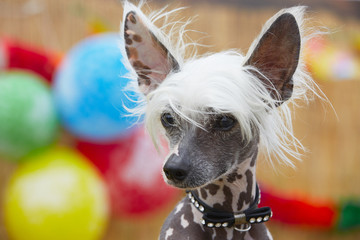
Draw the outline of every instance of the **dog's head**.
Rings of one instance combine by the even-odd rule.
[[[182,188],[195,188],[209,183],[233,170],[244,160],[256,156],[259,145],[269,152],[279,152],[280,158],[287,158],[280,154],[287,150],[284,144],[288,138],[280,136],[290,129],[283,121],[283,115],[288,115],[288,109],[281,111],[276,109],[292,96],[295,76],[298,67],[301,44],[301,34],[299,28],[299,18],[304,8],[294,8],[281,11],[267,22],[262,32],[252,45],[246,57],[234,51],[224,52],[191,59],[186,61],[179,57],[165,35],[160,32],[137,7],[131,6],[124,13],[123,31],[126,53],[136,75],[139,89],[146,97],[146,121],[148,129],[154,137],[159,129],[167,137],[171,151],[164,163],[164,177],[169,184]]]

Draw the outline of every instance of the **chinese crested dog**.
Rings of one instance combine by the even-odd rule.
[[[305,40],[303,26],[304,7],[295,7],[281,10],[266,22],[259,36],[255,39],[246,56],[234,50],[200,56],[192,56],[185,59],[185,51],[188,45],[183,41],[186,31],[182,22],[174,22],[173,25],[165,24],[159,28],[154,25],[159,18],[166,18],[176,10],[168,12],[162,10],[156,14],[147,16],[137,7],[125,1],[122,29],[125,62],[131,70],[130,78],[134,79],[132,87],[143,94],[143,99],[138,108],[131,110],[136,114],[145,114],[145,124],[155,144],[159,145],[161,136],[165,136],[168,141],[170,152],[164,161],[163,172],[165,181],[172,186],[186,190],[188,194],[177,205],[167,218],[161,230],[160,239],[170,240],[193,239],[273,239],[264,224],[273,215],[269,207],[258,208],[260,194],[255,175],[255,169],[258,153],[262,153],[271,160],[276,159],[292,166],[289,156],[298,158],[299,154],[296,149],[302,146],[292,133],[291,116],[288,103],[306,96],[307,91],[313,92],[316,86],[305,71],[301,57]],[[162,30],[170,26],[170,34]]]

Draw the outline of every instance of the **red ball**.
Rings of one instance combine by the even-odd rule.
[[[156,150],[150,138],[142,126],[134,130],[133,134],[126,138],[110,144],[101,144],[87,143],[82,141],[77,143],[77,148],[96,165],[103,174],[108,186],[111,200],[112,212],[116,216],[142,215],[160,209],[179,196],[179,190],[169,186],[164,181],[162,175],[162,167],[165,156],[161,156]]]
[[[51,83],[53,76],[58,64],[62,58],[61,54],[56,53],[51,51],[35,47],[28,44],[22,43],[15,41],[7,39],[0,39],[0,69],[3,67],[6,69],[25,69],[30,70],[40,75]],[[5,62],[5,66],[3,66],[1,66],[1,61]]]
[[[131,135],[125,139],[119,140],[115,142],[109,143],[94,143],[82,140],[77,140],[76,144],[76,148],[92,162],[99,170],[104,176],[109,172],[110,166],[110,162],[114,162],[118,165],[120,165],[124,162],[126,162],[131,150],[134,139],[135,141],[134,135]]]

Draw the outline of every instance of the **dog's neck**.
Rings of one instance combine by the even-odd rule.
[[[195,192],[200,199],[209,206],[214,208],[218,210],[237,213],[246,210],[253,202],[255,198],[256,190],[256,179],[255,175],[256,173],[255,169],[256,164],[257,152],[255,152],[251,157],[244,160],[230,173],[223,177],[207,185],[196,190]]]

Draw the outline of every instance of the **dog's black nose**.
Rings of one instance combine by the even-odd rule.
[[[187,169],[178,165],[179,164],[174,164],[170,161],[168,161],[165,165],[163,169],[164,172],[166,176],[169,180],[177,181],[181,181],[185,179],[188,173]]]

